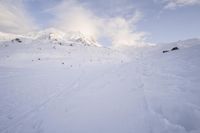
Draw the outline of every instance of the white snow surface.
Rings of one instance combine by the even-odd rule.
[[[11,42],[8,38],[0,43],[0,133],[200,133],[200,39],[194,39],[167,44],[135,48],[125,48],[118,51],[94,45],[85,45],[85,42],[64,41],[62,34],[52,36],[56,37],[56,41],[51,39],[48,34],[36,35],[29,35],[29,37],[21,37],[21,43],[15,41]],[[168,50],[177,46],[179,50],[162,53],[163,50]]]

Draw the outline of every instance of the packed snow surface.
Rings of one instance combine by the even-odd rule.
[[[42,35],[37,36],[32,34],[27,37],[18,37],[22,42],[8,40],[11,38],[6,36],[0,43],[0,133],[200,133],[200,44],[200,40],[195,39],[168,44],[135,48],[124,48],[119,50],[115,50],[98,46],[78,34],[80,38],[75,41],[73,39],[63,40],[64,35],[40,33]],[[170,51],[174,47],[178,47],[178,50]],[[170,50],[166,53],[162,53],[163,50]]]

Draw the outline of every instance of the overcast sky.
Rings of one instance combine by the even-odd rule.
[[[21,33],[52,27],[60,29],[67,32],[70,31],[79,31],[91,36],[99,40],[103,43],[124,44],[130,44],[137,43],[140,41],[146,41],[155,43],[162,42],[169,42],[183,39],[200,37],[200,0],[0,0],[0,31],[4,32]]]

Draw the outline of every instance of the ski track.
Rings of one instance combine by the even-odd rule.
[[[126,95],[128,96],[121,99],[122,103],[128,104],[121,107],[125,107],[134,106],[129,108],[132,111],[137,115],[137,111],[141,112],[143,116],[134,116],[139,120],[138,124],[144,124],[144,129],[142,129],[135,127],[139,131],[146,133],[169,133],[173,132],[182,133],[191,133],[200,131],[198,127],[199,121],[198,114],[200,114],[200,107],[191,101],[184,99],[186,95],[184,91],[180,87],[180,83],[184,81],[184,85],[191,85],[192,83],[191,79],[185,81],[185,78],[166,69],[158,69],[157,62],[156,60],[149,61],[149,57],[145,56],[146,53],[140,52],[134,54],[135,56],[131,62],[119,64],[113,68],[107,68],[93,77],[93,78],[85,82],[84,78],[87,78],[87,71],[82,71],[68,87],[61,85],[57,88],[55,88],[56,91],[50,94],[41,102],[35,107],[22,113],[12,120],[10,120],[8,125],[0,129],[0,133],[13,133],[16,128],[20,132],[27,123],[34,128],[36,133],[48,132],[43,129],[48,120],[46,117],[50,114],[56,113],[52,110],[48,110],[57,107],[63,107],[65,105],[58,105],[57,103],[69,105],[71,101],[75,100],[74,110],[76,115],[79,115],[84,118],[81,114],[78,114],[76,109],[84,109],[90,106],[89,111],[91,113],[96,110],[90,107],[94,105],[93,101],[97,93],[99,93],[97,102],[99,102],[101,106],[94,106],[99,108],[101,107],[110,109],[112,110],[111,102],[113,99],[114,104],[118,104],[119,100],[117,97]],[[175,109],[178,119],[173,118],[167,113],[162,111],[164,109],[168,109],[169,112]],[[0,78],[9,78],[19,76],[17,73],[11,73],[6,76],[1,76]],[[197,117],[194,121],[197,125],[185,125],[187,124],[186,120],[191,121],[195,116],[195,112]],[[154,79],[158,79],[163,78],[161,83],[155,85],[156,81],[152,82]],[[172,101],[173,99],[180,100],[179,103],[175,101],[164,105],[166,101]],[[65,111],[67,114],[72,114],[71,110],[66,107]],[[129,133],[135,132],[131,127],[135,125],[129,125],[131,131],[125,130]],[[103,100],[104,96],[111,99],[104,103]],[[167,89],[159,88],[165,85]],[[122,110],[122,114],[126,117],[122,108],[119,112]],[[41,119],[40,114],[46,114]],[[185,115],[187,115],[191,113],[188,117],[182,118]],[[175,107],[178,103],[181,108]],[[132,122],[136,122],[138,120],[129,120]],[[136,102],[127,100],[139,100]],[[37,77],[39,77],[42,75],[33,75]],[[71,116],[75,118],[79,120],[76,116]],[[116,85],[122,85],[117,88]],[[79,130],[74,130],[71,132],[75,132]],[[55,117],[60,115],[57,113]],[[101,105],[102,102],[106,105]],[[70,115],[66,118],[71,118]],[[159,99],[161,101],[154,101]],[[102,98],[102,101],[98,100]],[[135,106],[138,109],[134,109]],[[117,114],[113,114],[114,117]],[[61,123],[60,127],[63,127]],[[187,109],[183,110],[180,109]]]
[[[18,125],[19,124],[26,118],[33,113],[37,113],[35,112],[41,109],[40,108],[44,107],[45,105],[49,103],[53,100],[58,97],[65,91],[66,91],[66,88],[63,89],[61,91],[54,93],[49,96],[48,97],[47,99],[42,102],[34,108],[26,112],[23,112],[22,115],[17,118],[10,123],[9,124],[8,126],[2,129],[1,130],[0,132],[2,132],[11,128]],[[74,87],[77,83],[78,78],[76,81],[75,80],[73,84],[68,87],[67,88],[73,89]]]
[[[37,113],[41,108],[45,108],[45,105],[50,104],[51,104],[52,101],[67,93],[67,94],[71,93],[75,93],[81,89],[77,89],[80,87],[79,84],[81,78],[79,78],[83,76],[79,75],[77,79],[69,86],[67,87],[62,87],[65,89],[62,89],[58,92],[56,92],[52,94],[49,95],[47,99],[46,99],[42,102],[39,104],[34,108],[28,111],[22,113],[22,115],[21,115],[17,118],[16,118],[10,122],[8,126],[1,129],[0,132],[4,132],[17,126],[21,124],[23,121],[24,120],[28,117],[34,113]],[[90,84],[94,82],[100,78],[108,74],[113,73],[117,70],[108,70],[104,72],[98,76],[88,83],[86,81],[85,85],[82,85],[82,88],[88,88],[86,87],[90,85]],[[120,69],[121,67],[117,68],[114,69]],[[39,77],[42,75],[36,75]],[[13,75],[11,76],[15,76],[17,75]]]

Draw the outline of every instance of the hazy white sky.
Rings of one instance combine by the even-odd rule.
[[[199,28],[200,20],[200,0],[0,0],[0,31],[4,32],[21,33],[52,27],[58,28],[64,31],[79,31],[87,35],[92,36],[104,44],[111,43],[114,45],[130,45],[144,41],[155,42],[167,42],[196,37],[200,37],[200,32]]]

